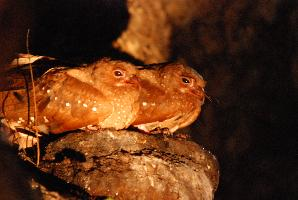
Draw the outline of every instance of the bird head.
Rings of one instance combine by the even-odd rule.
[[[102,59],[94,64],[94,66],[92,74],[94,81],[95,87],[98,83],[108,85],[108,86],[113,87],[119,88],[126,87],[139,87],[139,80],[137,76],[138,71],[136,69],[132,64],[122,61],[113,60],[107,59]]]
[[[203,79],[201,75],[193,69],[189,67],[182,64],[178,64],[174,63],[175,64],[169,64],[161,69],[162,71],[162,78],[165,86],[172,90],[177,90],[182,93],[195,96],[201,100],[203,100],[205,96],[204,88],[206,83]]]

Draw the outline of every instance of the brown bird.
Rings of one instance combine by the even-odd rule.
[[[173,63],[174,64],[163,64],[153,65],[148,68],[140,68],[139,74],[141,87],[140,102],[140,108],[135,121],[131,124],[139,129],[148,132],[158,129],[167,129],[171,133],[180,128],[186,127],[196,120],[201,111],[201,107],[204,102],[205,94],[204,92],[205,82],[200,74],[199,74],[193,69],[185,65]]]
[[[85,127],[89,125],[97,125],[102,128],[111,128],[120,129],[127,128],[134,121],[139,108],[138,97],[139,99],[140,88],[136,68],[132,65],[128,63],[120,61],[114,61],[107,59],[103,59],[86,67],[82,67],[70,69],[61,68],[50,70],[39,79],[36,83],[36,94],[37,116],[36,127],[39,131],[44,132],[59,133]],[[8,123],[13,126],[27,126],[28,122],[33,125],[34,119],[34,112],[33,93],[31,89],[29,93],[30,97],[29,110],[25,91],[21,93],[15,92],[9,92],[3,103],[4,116]]]

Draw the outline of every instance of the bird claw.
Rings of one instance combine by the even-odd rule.
[[[159,127],[155,128],[156,129],[150,131],[149,134],[158,135],[169,136],[173,136],[173,133],[170,132],[169,128],[162,128]]]
[[[187,133],[181,133],[177,132],[179,133],[173,133],[173,138],[175,138],[183,140],[189,140],[190,139],[190,135]]]
[[[152,134],[157,136],[168,137],[176,139],[184,140],[188,140],[190,139],[190,135],[187,133],[182,133],[180,132],[176,133],[178,132],[173,133],[167,128],[161,128],[159,127],[149,132],[149,134]]]
[[[83,128],[83,129],[87,131],[99,131],[103,129],[98,125],[89,125]]]

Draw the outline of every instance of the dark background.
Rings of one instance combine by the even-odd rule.
[[[257,1],[241,0],[209,1],[201,9],[199,1],[191,1],[189,9],[198,9],[187,23],[174,23],[172,18],[169,22],[172,28],[171,43],[169,49],[170,55],[167,60],[179,60],[185,62],[199,71],[207,82],[207,94],[211,97],[211,101],[206,100],[201,117],[189,129],[194,139],[215,154],[220,164],[220,184],[214,199],[297,199],[297,183],[298,179],[297,162],[297,108],[298,97],[297,34],[297,9],[295,1]],[[129,58],[129,52],[120,52],[112,47],[112,41],[119,37],[128,25],[130,17],[127,6],[125,1],[115,0],[87,0],[83,1],[75,0],[49,1],[29,1],[25,4],[20,2],[14,3],[3,2],[5,14],[0,15],[0,24],[2,39],[1,52],[11,52],[8,57],[13,57],[16,52],[25,52],[26,27],[30,27],[30,50],[32,54],[52,56],[63,59],[82,59],[87,61],[103,56]],[[11,42],[14,48],[10,49],[6,42]]]

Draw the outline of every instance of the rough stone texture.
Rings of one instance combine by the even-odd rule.
[[[83,188],[92,196],[108,196],[119,199],[212,199],[218,183],[219,173],[216,158],[194,142],[180,140],[169,138],[160,138],[153,135],[142,134],[137,132],[127,131],[118,131],[104,130],[99,132],[91,132],[71,133],[50,144],[46,147],[46,152],[42,159],[40,169],[45,172],[50,173],[68,182],[79,186]]]
[[[150,63],[163,62],[167,61],[170,54],[169,50],[170,46],[171,29],[166,12],[161,12],[163,9],[162,5],[162,1],[148,1],[144,0],[140,1],[130,0],[128,2],[128,9],[130,16],[128,27],[116,41],[114,44],[114,46],[136,58],[137,59]]]
[[[207,1],[203,0],[188,0],[184,1],[178,0],[174,0],[170,1],[166,0],[152,1],[140,0],[128,0],[127,3],[128,10],[130,15],[128,25],[126,28],[113,44],[115,47],[141,61],[149,64],[169,61],[172,57],[173,51],[173,47],[177,47],[173,40],[179,41],[179,46],[183,46],[189,44],[191,38],[189,37],[192,31],[190,27],[194,17],[200,17],[202,18],[211,14],[219,7],[221,3],[219,5],[215,6],[218,2]],[[205,46],[211,49],[214,42],[206,42]],[[209,33],[204,33],[206,37],[202,37],[203,40],[207,39]],[[188,30],[187,35],[184,34],[186,26]],[[182,32],[176,28],[179,27],[183,28]],[[179,40],[175,39],[179,35]]]
[[[118,48],[122,51],[146,63],[164,62],[177,57],[186,59],[198,64],[202,64],[204,60],[212,56],[218,56],[225,53],[232,55],[237,55],[246,50],[252,49],[252,45],[261,27],[260,25],[254,22],[259,22],[271,24],[274,19],[279,1],[275,0],[269,1],[259,0],[253,3],[246,0],[237,1],[233,0],[221,1],[207,0],[174,0],[170,1],[166,0],[152,1],[140,0],[128,0],[127,5],[130,16],[128,25],[117,40],[114,43],[114,47]]]

